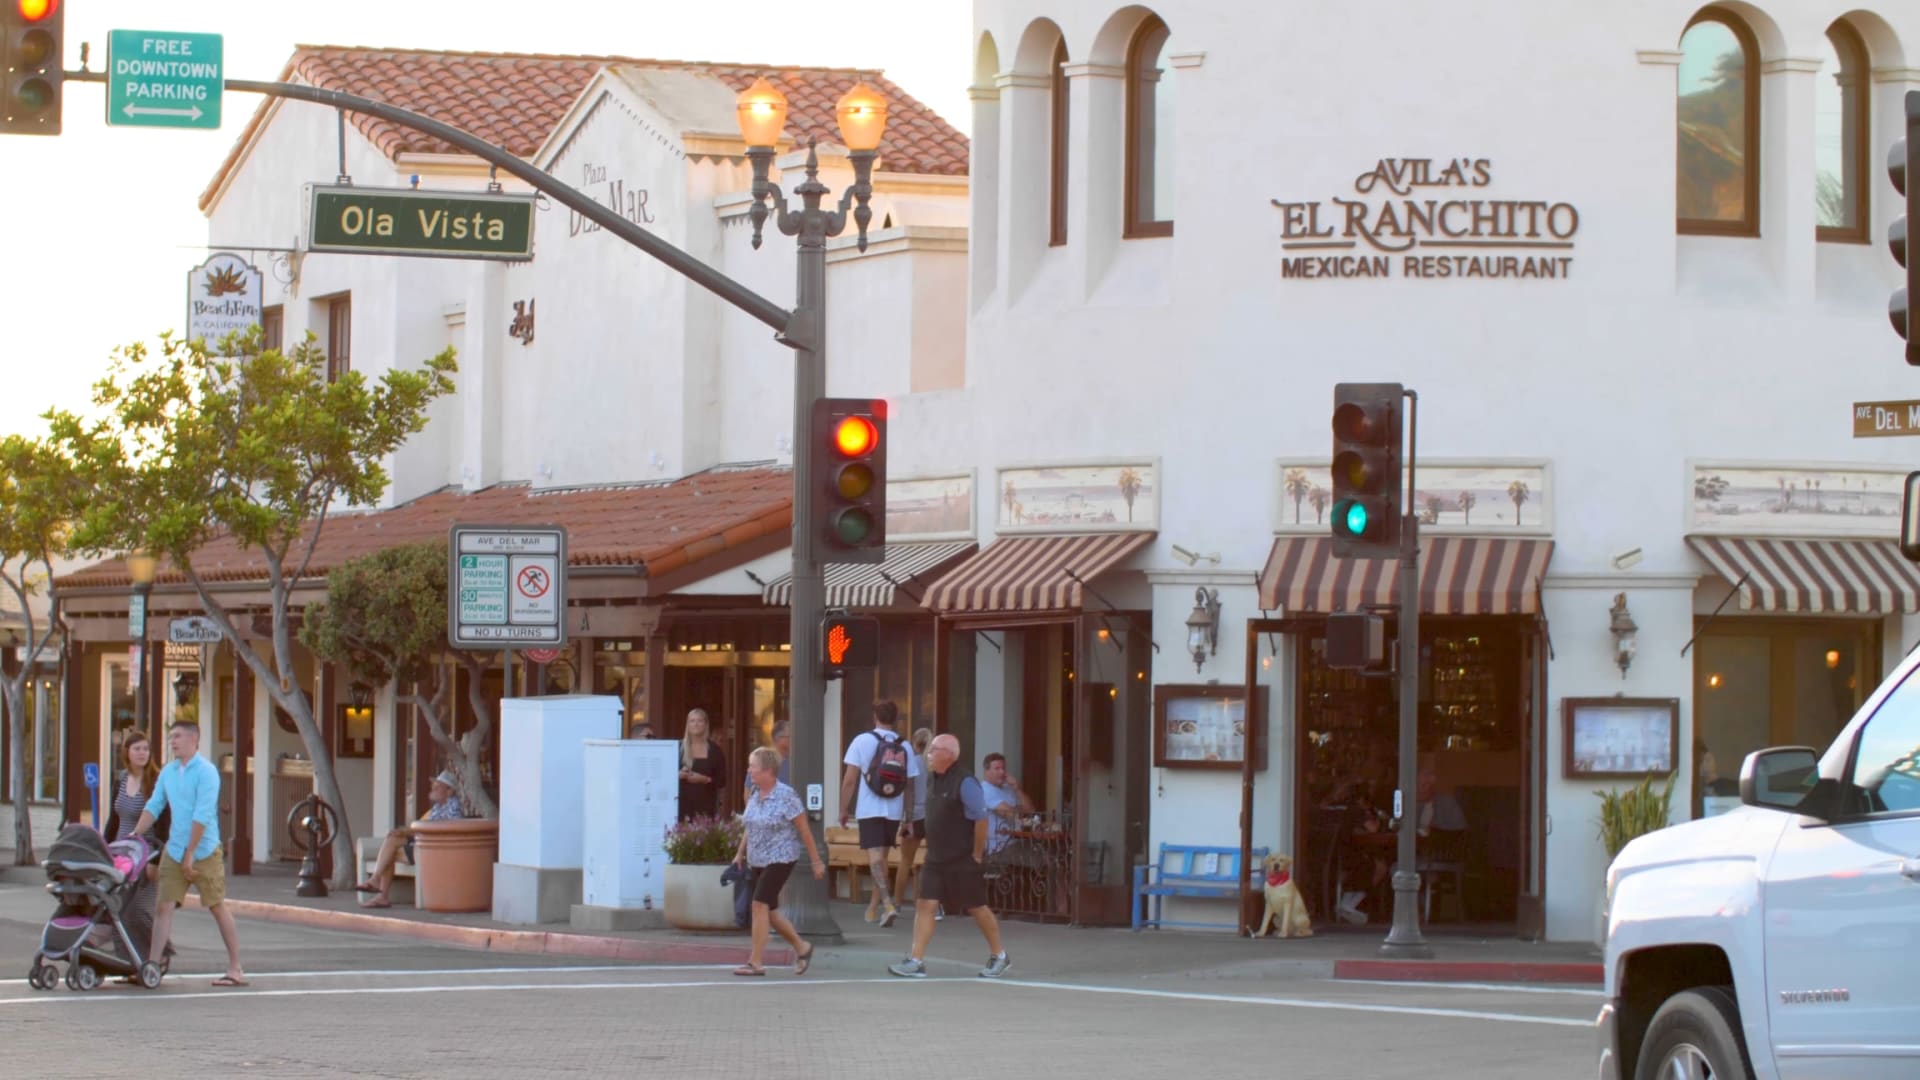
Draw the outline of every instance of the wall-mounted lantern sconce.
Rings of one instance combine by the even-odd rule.
[[[1624,678],[1637,650],[1637,627],[1628,610],[1626,596],[1624,592],[1616,594],[1611,610],[1610,632],[1614,640],[1615,660]]]
[[[1196,662],[1196,673],[1201,670],[1207,657],[1217,653],[1217,646],[1220,605],[1217,589],[1210,590],[1200,586],[1196,591],[1196,604],[1186,621],[1188,632],[1188,647]]]
[[[374,693],[373,688],[363,683],[355,681],[349,687],[349,699],[353,708],[358,709],[367,709],[372,705]]]

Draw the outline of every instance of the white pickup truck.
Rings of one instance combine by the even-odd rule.
[[[1637,839],[1624,849],[1609,869],[1605,1003],[1597,1020],[1601,1080],[1895,1080],[1920,1079],[1920,675],[1920,651],[1914,652],[1881,684],[1824,755],[1803,747],[1764,750],[1747,757],[1740,776],[1741,807],[1724,815],[1675,826]]]

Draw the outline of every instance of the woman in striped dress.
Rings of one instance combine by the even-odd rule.
[[[129,731],[121,747],[122,772],[115,779],[111,808],[103,832],[108,841],[120,841],[130,837],[154,791],[160,769],[147,735],[138,731]],[[157,872],[150,865],[145,881],[136,891],[124,914],[128,933],[144,955],[150,943],[157,893]],[[151,831],[151,843],[163,849],[167,843],[171,808],[162,809]],[[170,957],[173,951],[170,943],[166,952]]]

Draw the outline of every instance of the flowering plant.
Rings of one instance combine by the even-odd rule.
[[[732,861],[741,841],[744,825],[733,816],[699,815],[688,820],[675,823],[666,830],[664,848],[670,862],[677,865],[723,865]]]

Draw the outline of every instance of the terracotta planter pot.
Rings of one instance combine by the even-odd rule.
[[[735,931],[733,886],[720,884],[726,865],[689,865],[669,864],[665,868],[665,918],[678,929]]]
[[[421,907],[434,912],[475,912],[492,910],[493,868],[497,856],[499,821],[492,819],[458,819],[444,821],[420,822],[413,825],[417,871],[416,888],[420,891]]]

